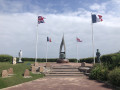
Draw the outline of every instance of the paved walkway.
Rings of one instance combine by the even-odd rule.
[[[108,86],[103,83],[100,83],[94,80],[90,80],[85,76],[81,76],[83,77],[47,77],[39,79],[29,82],[24,83],[19,85],[13,86],[9,88],[3,90],[112,90],[112,89],[108,87]]]
[[[4,89],[5,90],[113,90],[103,83],[98,82],[94,80],[89,80],[87,76],[71,77],[67,77],[68,76],[64,77],[48,77],[42,78],[32,81],[21,84],[14,86]],[[80,66],[80,64],[70,63],[68,64],[74,66]],[[52,63],[53,66],[57,66],[58,64],[58,66],[61,64]],[[42,63],[40,64],[44,66],[45,64],[46,63]]]

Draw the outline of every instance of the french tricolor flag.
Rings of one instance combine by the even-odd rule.
[[[51,39],[52,38],[47,37],[47,42],[52,42]]]
[[[101,15],[98,15],[92,14],[92,23],[102,22],[103,20]]]

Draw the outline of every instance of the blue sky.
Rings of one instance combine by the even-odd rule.
[[[115,4],[111,1],[115,1],[114,0],[110,1],[111,0],[0,0],[1,4],[0,6],[2,14],[3,13],[19,13],[30,12],[34,12],[41,11],[45,13],[63,13],[69,11],[76,11],[80,8],[81,8],[92,11],[89,6],[94,5],[92,4],[97,4],[99,5],[104,4],[108,2],[109,2],[109,6],[106,5],[106,7],[109,11],[109,9],[111,10],[115,8],[113,7],[111,9],[112,4],[113,5]],[[95,11],[94,9],[93,11]]]
[[[48,44],[48,58],[58,58],[59,56],[59,48],[63,33],[64,33],[67,53],[67,58],[76,58],[76,36],[80,38],[83,42],[82,43],[78,43],[79,48],[78,52],[79,58],[92,57],[92,50],[91,19],[91,13],[103,15],[103,22],[100,22],[93,25],[94,31],[95,45],[95,51],[97,50],[96,49],[100,49],[101,54],[107,54],[116,52],[120,50],[120,42],[117,41],[120,37],[120,14],[119,16],[120,8],[120,1],[118,0],[0,0],[0,42],[2,42],[0,48],[0,54],[9,54],[17,58],[19,50],[23,50],[23,57],[35,57],[35,52],[36,32],[37,16],[40,15],[44,16],[46,18],[44,24],[40,24],[38,27],[39,30],[38,55],[39,58],[45,58],[46,52],[46,38],[47,36],[51,37],[52,41],[53,42]]]
[[[86,5],[91,3],[93,2],[87,2],[90,0],[84,0],[84,2],[79,0],[73,0],[75,1],[71,0],[12,0],[4,1],[6,0],[1,0],[1,2],[3,2],[9,9],[2,11],[5,12],[12,12],[14,13],[17,12],[19,13],[20,12],[24,13],[22,12],[34,12],[34,7],[38,7],[37,8],[39,12],[39,8],[41,11],[41,9],[46,12],[51,12],[46,10],[49,9],[47,8],[55,10],[59,13],[64,12],[64,9],[70,9],[71,11],[75,11],[79,8],[83,7],[86,8]],[[12,10],[11,9],[15,7],[16,7],[16,3],[22,6],[22,7],[17,10],[19,11],[15,11],[13,12]],[[3,8],[5,7],[1,5],[1,8]],[[91,0],[93,1],[95,0]],[[37,11],[36,9],[35,11]]]

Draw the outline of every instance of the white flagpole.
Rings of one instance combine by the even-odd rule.
[[[77,64],[78,62],[78,41],[77,43]]]
[[[37,52],[38,44],[37,46],[38,42],[38,25],[37,23],[36,35],[36,55],[35,62],[37,62]]]
[[[93,60],[94,60],[93,64],[95,64],[95,57],[94,44],[94,34],[93,29],[92,16],[92,12],[91,15],[91,20],[92,32],[92,41],[93,53]]]
[[[48,46],[48,40],[46,43],[46,64],[47,62],[47,58]]]

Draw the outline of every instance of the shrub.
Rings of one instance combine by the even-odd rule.
[[[90,58],[86,58],[80,59],[80,62],[93,63],[93,57],[88,57]],[[95,57],[95,61],[97,64],[97,59]]]
[[[80,59],[80,62],[92,63],[93,62],[93,58],[91,56],[90,58],[86,58]]]
[[[0,57],[0,62],[12,62],[12,59],[13,57],[9,55],[1,54]]]
[[[117,63],[119,62],[117,60],[120,60],[120,53],[113,53],[113,54],[104,55],[100,57],[101,62],[104,63],[104,65],[108,65],[110,69],[111,68],[112,69],[113,66],[111,64],[113,64],[115,61]],[[83,58],[83,59],[80,59],[80,62],[93,63],[93,57],[89,57],[89,58]],[[95,61],[97,63],[97,59],[95,58]],[[117,60],[115,60],[115,57],[117,57],[116,59],[117,59]],[[119,55],[119,58],[118,58]],[[120,61],[119,64],[120,64]],[[117,62],[116,61],[117,61]],[[119,66],[120,66],[120,65]]]
[[[35,59],[36,58],[22,58],[22,61],[33,61],[34,63]],[[48,58],[47,61],[50,62],[56,62],[57,60],[57,58]],[[40,62],[46,62],[46,59],[44,58],[38,58],[37,61]],[[70,62],[77,62],[77,59],[76,59],[72,58],[74,59],[69,59]],[[18,61],[18,58],[17,59]]]
[[[111,84],[115,85],[120,86],[120,66],[118,69],[117,67],[111,71],[108,75],[108,80],[109,80]]]
[[[115,68],[116,66],[120,66],[120,54],[118,53],[114,53],[116,54],[103,55],[101,58],[102,63],[110,69],[108,70],[111,70]]]
[[[34,63],[35,59],[36,58],[22,58],[22,61],[33,61]],[[37,61],[40,62],[46,62],[46,59],[44,58],[38,58]],[[50,58],[52,59],[47,59],[48,62],[56,62],[57,59],[55,58]]]
[[[105,66],[106,66],[111,70],[115,68],[113,67],[120,66],[120,53],[113,53],[115,54],[110,54],[101,56],[100,61],[101,59],[101,61],[104,65]],[[93,57],[89,57],[91,58],[86,58],[80,59],[80,62],[93,63]],[[97,59],[95,57],[95,61],[97,64]]]
[[[111,64],[112,62],[112,57],[115,56],[119,55],[119,53],[112,53],[114,54],[109,54],[101,56],[101,58],[100,58],[103,63],[105,63],[103,62],[107,63]]]
[[[113,62],[112,63],[112,67],[119,67],[120,65],[120,54],[116,55],[118,56],[113,56],[112,58]]]
[[[69,59],[69,62],[77,62],[77,59],[73,59],[75,58],[71,59],[73,58]]]
[[[106,81],[108,76],[108,71],[107,67],[105,67],[101,65],[95,65],[92,70],[89,76],[90,79],[101,80]]]

